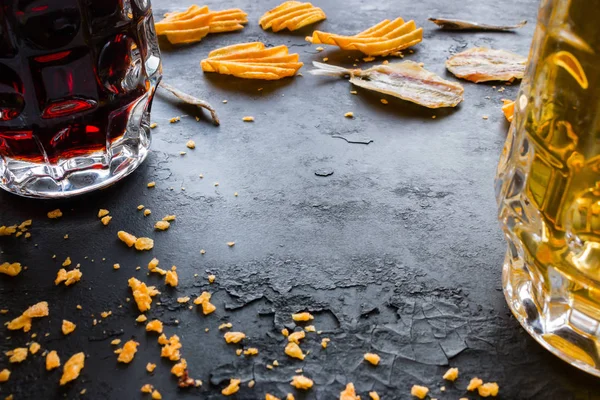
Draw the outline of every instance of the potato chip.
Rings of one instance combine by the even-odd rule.
[[[247,79],[277,80],[285,77],[294,76],[303,65],[299,60],[299,54],[288,54],[288,47],[283,45],[270,48],[265,48],[264,44],[259,42],[248,43],[233,45],[210,52],[208,58],[201,61],[201,66],[204,72],[215,72]]]
[[[190,19],[172,21],[170,20],[165,20],[155,23],[156,33],[159,35],[165,35],[167,31],[174,31],[195,29],[204,27],[209,25],[211,18],[212,18],[210,14],[202,14]]]
[[[423,37],[423,32],[422,28],[417,28],[415,22],[411,20],[406,22],[401,18],[397,18],[392,21],[386,19],[362,32],[352,36],[339,35],[327,32],[314,31],[312,36],[306,37],[306,40],[314,44],[327,44],[337,46],[344,50],[358,50],[369,56],[375,56],[379,55],[386,56],[392,54],[421,42]]]
[[[167,37],[168,41],[173,44],[187,44],[197,42],[206,36],[209,32],[210,28],[208,27],[201,27],[201,28],[185,30],[181,30],[165,31],[164,33]]]
[[[326,15],[322,9],[314,6],[310,3],[303,3],[292,1],[288,1],[278,6],[264,14],[259,20],[260,26],[265,30],[272,28],[273,32],[277,32],[286,28],[291,31],[296,30],[313,23],[326,19]]]
[[[186,11],[182,12],[173,12],[164,14],[165,19],[173,21],[187,19],[203,14],[208,14],[209,10],[208,6],[199,7],[198,5],[192,5]]]

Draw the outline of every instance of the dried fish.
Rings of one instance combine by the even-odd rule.
[[[384,65],[378,65],[367,70],[355,69],[348,69],[336,66],[314,62],[313,65],[318,69],[310,71],[313,75],[336,76],[350,76],[350,82],[357,86],[393,96],[430,108],[454,107],[462,101],[464,89],[460,84],[445,80],[421,67],[418,63],[411,61],[405,61],[398,63],[391,63]]]
[[[521,28],[527,24],[527,20],[524,20],[514,25],[492,25],[456,19],[434,18],[429,18],[428,20],[434,23],[444,30],[460,30],[483,31],[508,31]]]
[[[447,69],[456,76],[476,83],[490,81],[511,81],[514,79],[522,79],[525,71],[527,58],[504,50],[497,50],[486,48],[472,48],[457,54],[449,58],[446,62]]]
[[[211,114],[212,119],[214,124],[218,126],[221,125],[215,109],[207,102],[203,100],[194,97],[179,90],[168,84],[163,81],[162,80],[159,86],[163,89],[168,91],[186,103],[202,108],[207,109]]]

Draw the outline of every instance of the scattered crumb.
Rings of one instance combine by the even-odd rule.
[[[278,360],[274,360],[272,364],[274,366],[279,366],[279,364]]]
[[[77,282],[81,279],[82,275],[82,271],[76,268],[67,272],[65,269],[60,269],[57,274],[55,281],[54,282],[56,286],[63,282],[65,286],[69,286]]]
[[[431,115],[433,116],[430,118],[435,119],[438,117],[436,115]]]
[[[153,285],[149,287],[144,283],[132,277],[128,281],[129,286],[132,290],[134,299],[135,300],[139,310],[142,312],[149,310],[152,302],[152,297],[160,293]]]
[[[146,325],[146,331],[149,332],[156,332],[160,334],[163,332],[163,323],[159,320],[156,319],[151,321]]]
[[[309,326],[305,326],[304,330],[307,332],[316,332],[316,327],[313,325],[307,325]]]
[[[238,192],[234,192],[234,196],[237,197],[238,197]]]
[[[292,314],[292,319],[297,322],[302,322],[309,321],[314,319],[314,316],[308,312],[301,312],[303,313],[298,313]]]
[[[180,151],[179,155],[180,154],[182,156],[186,155],[186,152],[184,151]]]
[[[325,50],[324,49],[324,48],[320,46],[315,49],[315,50],[320,52]]]
[[[101,218],[109,214],[109,210],[105,209],[99,209],[99,211],[97,215],[98,215],[98,218]]]
[[[22,269],[21,264],[17,262],[15,263],[14,263],[5,262],[0,265],[0,272],[9,276],[16,276],[20,273]]]
[[[166,273],[165,279],[165,283],[166,285],[170,285],[172,287],[177,287],[178,285],[178,277],[175,266],[173,266],[171,270]]]
[[[194,300],[194,304],[199,305],[201,305],[203,310],[203,314],[206,315],[210,314],[216,310],[216,308],[210,301],[212,295],[211,294],[207,292],[203,292],[199,297]]]
[[[220,330],[227,329],[231,329],[232,327],[232,323],[228,322],[229,323],[224,323],[220,325],[219,325],[218,329]]]
[[[370,395],[371,400],[380,400],[380,397],[377,392],[373,391],[371,392],[369,392],[369,397]]]
[[[389,103],[388,100],[384,99],[382,99],[380,100],[382,104],[387,105]]]
[[[186,144],[186,147],[190,149],[195,149],[196,145],[194,141],[193,140],[189,140]]]
[[[120,269],[120,264],[116,263],[113,265],[113,269],[116,270]]]
[[[366,62],[370,62],[375,60],[375,57],[370,56],[368,57],[363,58],[363,61]]]
[[[289,336],[289,332],[287,328],[283,328],[281,332],[284,337],[288,337]]]
[[[227,104],[228,102],[228,100],[223,100],[222,102],[223,104]]]
[[[152,129],[155,129],[158,125],[158,124],[154,122],[150,124],[150,128]]]
[[[125,343],[121,349],[115,350],[115,353],[119,355],[117,361],[123,363],[130,363],[134,358],[137,351],[139,344],[133,340],[130,340]]]
[[[153,180],[151,183],[150,181],[147,185],[148,188],[153,188],[157,185],[156,184]]]
[[[458,378],[459,374],[459,372],[458,368],[451,368],[446,371],[447,372],[443,375],[443,379],[450,381],[454,381]]]
[[[298,358],[296,359],[304,360],[305,356],[298,344],[291,342],[290,342],[286,345],[285,350],[285,354],[293,358]]]
[[[222,390],[221,393],[226,396],[229,396],[238,392],[240,388],[239,386],[242,380],[238,379],[231,378],[230,381],[229,385]]]
[[[124,231],[119,231],[118,234],[118,238],[123,242],[129,247],[132,247],[135,243],[137,239],[135,236]]]
[[[179,363],[176,364],[172,367],[171,372],[174,375],[178,377],[182,377],[187,371],[187,366],[188,368],[187,362],[186,360],[182,358]]]
[[[238,356],[242,356],[241,355],[243,351],[242,349],[237,349],[236,351],[236,355]]]
[[[358,92],[354,90],[349,92],[352,94],[355,95],[359,94],[358,93]]]
[[[482,119],[487,120],[489,117],[486,115],[484,115],[483,114]]]
[[[345,390],[341,392],[340,393],[340,400],[360,400],[360,397],[356,395],[354,384],[350,382],[346,386]]]
[[[246,116],[241,119],[245,122],[253,122],[255,121],[254,117],[250,116]]]
[[[65,363],[62,376],[60,380],[60,386],[64,385],[69,382],[75,380],[79,375],[81,371],[84,368],[85,354],[82,352],[75,354]]]
[[[354,118],[354,116],[353,112],[348,112],[343,115],[347,118]]]
[[[204,255],[206,252],[204,249],[201,249],[200,252],[200,254]]]
[[[216,276],[214,275],[208,275],[208,280],[210,284],[211,282],[211,284],[215,282],[216,278]]]
[[[475,390],[483,384],[483,381],[480,379],[476,377],[475,377],[471,379],[469,384],[466,389],[468,391],[473,391]]]
[[[299,344],[301,339],[304,339],[305,337],[306,336],[304,331],[298,331],[290,334],[289,333],[288,340],[288,341],[294,343]]]
[[[477,388],[478,392],[478,394],[482,397],[487,397],[491,396],[493,397],[497,396],[499,389],[499,387],[497,383],[485,383]]]
[[[177,298],[177,302],[181,304],[182,304],[186,303],[190,301],[190,297],[186,296],[187,297],[181,297]]]
[[[162,398],[162,397],[159,391],[155,389],[155,390],[152,391],[151,398],[154,400],[161,400]]]
[[[384,65],[385,65],[389,64],[389,61],[387,60],[385,60],[381,63]]]
[[[101,223],[106,226],[109,224],[112,219],[112,216],[104,216],[106,217],[101,218]]]
[[[248,356],[257,355],[258,353],[258,349],[256,348],[248,348],[242,353],[245,355],[250,355]]]
[[[36,342],[32,342],[29,347],[29,351],[32,355],[37,353],[40,349],[41,348],[40,344]]]
[[[44,301],[35,304],[29,307],[28,309],[24,311],[22,315],[14,319],[8,323],[7,328],[10,330],[18,330],[23,329],[24,332],[29,332],[31,326],[32,318],[37,318],[44,317],[49,315],[48,303]]]
[[[367,353],[364,355],[364,359],[373,365],[378,365],[380,361],[380,356],[376,354],[372,353]]]
[[[119,345],[121,343],[121,339],[114,339],[109,343],[112,345]]]
[[[144,216],[147,216],[151,215],[151,210],[149,209],[145,209],[143,213]]]
[[[162,221],[162,220],[156,222],[154,227],[156,230],[160,230],[162,231],[166,230],[170,228],[170,223],[167,221]]]
[[[49,371],[54,369],[60,366],[60,359],[57,352],[55,350],[51,350],[46,356],[45,363],[46,370]]]
[[[325,57],[321,60],[324,62],[328,62],[329,58],[327,57]]]
[[[417,385],[413,385],[411,389],[411,395],[416,397],[420,399],[424,399],[427,395],[429,391],[430,390],[426,387]]]
[[[180,117],[178,116],[172,118],[168,121],[171,123],[175,123],[180,121]]]
[[[112,315],[112,311],[103,311],[105,312],[101,312],[101,317],[105,319],[106,318]]]
[[[143,209],[144,209],[145,206],[141,204],[137,206],[137,210],[140,211]]]
[[[291,385],[298,389],[306,390],[312,388],[314,384],[312,380],[304,376],[298,375],[297,375],[292,378]]]
[[[22,348],[17,348],[5,352],[5,355],[9,357],[9,362],[12,363],[19,363],[23,361],[27,358],[28,353],[28,349],[24,347]]]
[[[238,343],[243,340],[247,336],[242,332],[227,332],[224,334],[224,338],[226,342],[227,343]]]
[[[295,400],[295,398],[292,393],[288,393],[286,397],[286,400]]]
[[[62,328],[62,333],[65,335],[67,335],[73,332],[76,328],[76,324],[67,320],[63,320],[61,330]]]
[[[56,209],[47,213],[48,218],[52,219],[56,219],[62,217],[63,215],[60,209]]]
[[[328,338],[323,338],[321,342],[321,345],[323,349],[326,349],[330,341],[330,339]]]
[[[135,249],[139,251],[150,250],[152,249],[154,245],[154,241],[152,239],[145,237],[141,237],[143,238],[138,238],[135,242]]]
[[[268,393],[265,396],[265,400],[282,400]]]
[[[176,215],[165,215],[167,216],[163,217],[162,221],[164,221],[171,222],[176,220]]]

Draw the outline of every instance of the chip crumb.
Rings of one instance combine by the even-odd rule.
[[[178,303],[182,304],[186,303],[190,301],[190,297],[188,296],[184,296],[186,297],[178,297],[177,300]]]
[[[154,286],[149,286],[133,277],[128,280],[129,287],[132,289],[134,299],[137,305],[140,312],[144,312],[150,309],[153,297],[160,293]]]
[[[473,391],[475,390],[483,384],[483,381],[480,379],[476,377],[475,377],[471,379],[469,384],[466,389],[468,391]]]
[[[298,344],[291,342],[290,342],[286,345],[285,350],[285,354],[293,358],[298,358],[296,359],[304,360],[305,356]]]
[[[59,367],[61,365],[59,356],[58,355],[57,351],[53,350],[46,355],[45,363],[45,367],[47,371],[49,371]]]
[[[360,400],[360,397],[356,395],[354,384],[351,382],[347,384],[345,389],[341,392],[340,393],[340,400]]]
[[[203,310],[203,314],[206,315],[210,314],[216,310],[216,308],[210,301],[212,295],[211,294],[207,292],[203,292],[199,297],[194,300],[194,304],[199,305],[201,305]]]
[[[171,123],[175,123],[180,121],[180,117],[178,116],[172,118],[168,121]]]
[[[165,279],[165,283],[166,285],[170,285],[172,287],[177,287],[178,285],[178,277],[175,266],[173,266],[171,270],[166,273]]]
[[[124,231],[118,231],[117,235],[120,240],[125,243],[128,247],[132,247],[135,243],[137,239],[135,236]]]
[[[182,377],[187,371],[187,362],[186,360],[182,358],[181,360],[172,367],[171,372],[174,375],[178,377]]]
[[[29,351],[31,354],[35,354],[39,351],[41,347],[39,343],[35,342],[32,342],[29,347]]]
[[[138,238],[135,242],[135,246],[136,250],[140,251],[144,251],[151,250],[154,246],[154,242],[152,239],[145,237],[141,237],[143,238]]]
[[[307,332],[316,332],[316,327],[313,325],[307,325],[309,326],[305,326],[304,330]]]
[[[105,226],[107,226],[110,222],[112,220],[112,216],[106,216],[102,218],[101,219],[101,223]]]
[[[222,102],[223,104],[227,104],[228,102],[228,100],[223,100]]]
[[[137,206],[137,210],[140,211],[143,209],[144,209],[145,206],[141,204]]]
[[[150,124],[150,128],[153,129],[154,129],[159,125],[155,122],[154,122]]]
[[[488,115],[482,115],[482,119],[487,120],[489,118]]]
[[[164,221],[171,222],[176,220],[176,215],[167,215],[161,219],[163,220],[161,221]]]
[[[144,384],[140,389],[142,393],[151,393],[153,390],[153,386],[150,384]]]
[[[184,151],[180,151],[179,155],[180,154],[182,156],[186,155],[187,153]]]
[[[300,344],[300,340],[305,338],[306,334],[305,335],[305,331],[298,331],[291,333],[288,337],[288,341],[293,343]]]
[[[353,112],[348,112],[343,115],[347,118],[354,118],[354,116]]]
[[[156,184],[153,180],[151,183],[150,181],[147,185],[148,188],[153,188],[157,185]]]
[[[288,393],[286,397],[286,400],[295,400],[295,398],[292,393]]]
[[[83,309],[82,308],[82,306],[80,305],[76,305],[76,308],[79,310]]]
[[[148,373],[152,373],[155,369],[156,368],[156,364],[152,363],[149,362],[148,364],[147,362],[146,369]]]
[[[116,270],[120,269],[120,264],[116,263],[114,264],[113,265],[113,269]]]
[[[47,213],[48,218],[52,219],[56,219],[62,217],[63,215],[61,210],[60,209],[56,209]]]
[[[238,197],[238,192],[234,192],[234,196],[237,197]]]
[[[380,356],[374,353],[367,353],[363,356],[365,360],[373,365],[377,366],[379,364],[380,360]]]
[[[160,231],[168,230],[170,227],[170,223],[167,221],[162,221],[162,220],[156,222],[154,228],[157,230],[162,230]]]
[[[371,399],[372,400],[380,400],[380,397],[377,392],[373,391],[371,391],[370,393],[369,391],[369,395]]]
[[[227,242],[227,244],[230,248],[231,247],[235,246],[235,242]]]
[[[163,324],[160,320],[156,319],[147,323],[146,327],[146,331],[149,332],[156,332],[160,334],[163,332]]]
[[[282,400],[268,393],[266,393],[265,396],[265,400]]]
[[[245,122],[254,122],[255,120],[253,116],[246,116],[241,119]]]
[[[283,328],[281,331],[281,333],[284,337],[288,337],[289,336],[289,332],[287,328]]]
[[[272,364],[274,366],[279,366],[279,364],[278,360],[274,360]]]
[[[307,390],[313,387],[314,382],[311,379],[301,375],[297,375],[292,378],[292,380],[290,384],[296,388],[296,389]]]
[[[155,389],[155,390],[152,391],[151,398],[154,400],[161,400],[162,398],[162,396],[159,391]]]
[[[314,316],[308,312],[304,312],[300,313],[296,313],[291,315],[293,320],[296,322],[304,322],[309,321],[314,319]]]
[[[101,317],[105,319],[106,318],[112,315],[112,311],[104,311],[102,312],[101,313]]]
[[[381,63],[384,65],[385,65],[389,64],[389,61],[387,60],[385,60]]]
[[[121,349],[114,350],[117,355],[118,353],[118,362],[125,363],[130,363],[134,358],[137,351],[137,347],[139,346],[139,343],[132,340],[130,340],[125,343]]]
[[[190,149],[195,149],[196,145],[194,141],[193,140],[189,140],[186,144],[186,147]]]
[[[247,336],[242,332],[227,332],[224,334],[224,338],[226,342],[227,343],[238,343],[243,340]]]
[[[330,339],[328,338],[323,338],[321,342],[321,345],[323,349],[326,349],[330,341]]]
[[[242,349],[238,349],[237,348],[236,353],[237,356],[241,356],[243,351]]]
[[[446,371],[447,372],[443,375],[443,379],[450,381],[454,381],[458,378],[459,374],[459,372],[458,368],[451,368]]]
[[[16,262],[14,263],[5,262],[0,265],[0,273],[2,273],[13,277],[18,275],[21,271],[23,269],[20,263]]]
[[[356,95],[359,93],[355,90],[353,90],[349,92],[352,93],[350,94]]]
[[[320,52],[326,50],[322,47],[320,46],[315,49],[315,50]]]
[[[242,354],[249,356],[257,355],[258,353],[258,349],[256,348],[248,348],[242,352],[244,353]]]
[[[382,104],[387,105],[389,103],[387,99],[383,99],[383,97],[380,101]]]
[[[482,397],[487,397],[491,396],[493,397],[497,396],[499,389],[499,387],[497,383],[485,383],[477,388],[478,392],[478,394]]]
[[[109,343],[112,345],[119,345],[121,343],[121,339],[120,339],[116,338],[118,339],[114,339]]]
[[[61,330],[64,335],[67,335],[73,332],[76,328],[76,324],[73,323],[73,322],[66,320],[63,319],[62,324]]]
[[[327,57],[325,57],[321,60],[324,62],[328,62],[329,58]]]
[[[145,209],[143,213],[144,216],[148,216],[151,215],[152,212],[151,209]]]
[[[229,385],[222,390],[221,393],[226,396],[229,396],[238,392],[240,388],[239,386],[242,380],[238,379],[231,378],[230,381]]]
[[[375,57],[370,56],[368,57],[363,58],[363,61],[366,62],[370,62],[375,60]]]
[[[418,385],[413,385],[411,389],[411,395],[416,397],[420,399],[424,399],[427,395],[429,391],[430,390],[426,387]]]
[[[65,364],[63,369],[63,373],[60,380],[60,386],[65,385],[65,384],[78,378],[81,371],[84,367],[85,358],[85,354],[82,352],[73,355]]]
[[[220,325],[219,325],[218,329],[220,330],[227,329],[231,329],[233,325],[231,324],[233,323],[227,322],[229,323],[224,323]]]
[[[82,274],[81,270],[76,268],[67,272],[63,267],[57,272],[57,276],[54,282],[56,286],[63,282],[65,286],[69,286],[81,280]]]

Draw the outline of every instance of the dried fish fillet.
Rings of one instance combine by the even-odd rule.
[[[451,57],[446,61],[446,66],[448,70],[456,76],[476,83],[490,81],[511,81],[514,79],[522,79],[524,74],[527,60],[525,57],[503,50],[498,50],[486,48],[472,48]]]
[[[208,110],[210,113],[214,124],[218,126],[220,122],[215,109],[207,102],[203,100],[194,97],[177,89],[161,80],[160,86],[159,87],[171,93],[186,103]]]
[[[434,23],[444,30],[460,30],[483,31],[504,31],[515,30],[521,28],[527,24],[527,20],[524,20],[514,25],[492,25],[456,19],[434,18],[429,18],[428,20]]]
[[[375,66],[366,70],[356,69],[348,69],[336,66],[316,62],[312,64],[318,69],[310,71],[313,75],[338,76],[350,75],[350,82],[357,86],[393,96],[430,108],[454,107],[462,101],[464,89],[460,84],[448,81],[421,67],[418,63],[410,61]]]

